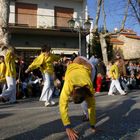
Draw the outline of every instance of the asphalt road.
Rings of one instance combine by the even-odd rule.
[[[70,103],[69,110],[71,121],[74,127],[80,134],[80,139],[85,140],[140,140],[140,91],[132,91],[125,96],[118,95],[114,96],[108,96],[104,93],[96,94],[96,99],[97,121],[97,128],[102,129],[97,134],[93,134],[90,130],[89,123],[87,122],[82,122],[82,113],[80,105],[75,105],[72,103]],[[17,104],[6,104],[0,103],[0,140],[4,139],[5,140],[66,140],[68,139],[61,121],[60,118],[58,105],[51,107],[44,107],[44,103],[38,101],[38,98],[30,98],[19,100]],[[53,99],[58,103],[58,98]]]

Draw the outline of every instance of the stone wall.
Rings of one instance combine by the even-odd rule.
[[[124,44],[121,48],[123,49],[121,49],[123,53],[124,59],[136,59],[140,58],[140,40],[136,39],[129,38],[122,35],[118,38],[118,39],[124,42]]]

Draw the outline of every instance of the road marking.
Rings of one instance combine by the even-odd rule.
[[[98,122],[97,122],[96,126],[100,126],[101,125],[110,119],[110,118],[111,117],[107,116],[103,118]]]

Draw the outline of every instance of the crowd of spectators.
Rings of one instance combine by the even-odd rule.
[[[20,61],[22,60],[16,62],[17,78],[17,83],[16,81],[17,87],[17,98],[37,97],[39,97],[41,93],[41,91],[43,84],[42,76],[40,71],[39,70],[39,69],[33,71],[28,74],[25,73],[25,69],[27,68],[26,62],[25,64],[24,60]],[[97,57],[96,55],[92,55],[90,59],[89,60],[95,67],[96,74],[95,78],[96,77],[93,84],[95,89],[96,93],[99,93],[103,91],[108,91],[109,89],[110,83],[109,70],[112,64],[111,65],[111,60],[106,67],[102,60],[102,59]],[[121,78],[121,82],[120,82],[123,89],[127,91],[133,89],[140,89],[140,62],[136,62],[128,61],[125,63],[126,74],[121,75],[120,80]],[[67,64],[71,63],[73,60],[77,55],[74,52],[73,55],[70,57],[65,57],[67,56],[62,55],[60,60],[59,61],[54,63],[55,74],[55,78],[54,83],[55,87],[53,96],[59,96],[61,90],[64,82],[64,77],[67,66]]]

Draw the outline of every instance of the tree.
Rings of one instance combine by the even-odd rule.
[[[10,0],[0,0],[0,44],[4,44],[7,45],[8,43],[8,24],[9,20],[10,6]]]
[[[108,59],[107,48],[107,44],[106,39],[110,36],[114,34],[116,34],[116,32],[108,32],[106,26],[106,15],[104,7],[104,0],[97,0],[97,4],[98,2],[97,7],[96,14],[95,23],[92,31],[93,35],[93,40],[97,39],[96,38],[96,36],[98,36],[100,41],[101,49],[102,53],[103,61],[105,64],[106,66],[108,63]],[[122,21],[122,25],[119,31],[117,32],[119,32],[124,29],[125,24],[127,16],[129,4],[130,2],[130,0],[126,0],[128,1],[126,7],[123,20]],[[100,16],[101,10],[102,7],[103,22],[103,26],[102,30],[99,30],[98,24]]]
[[[129,0],[131,7],[131,11],[133,18],[134,16],[140,25],[140,0]]]

